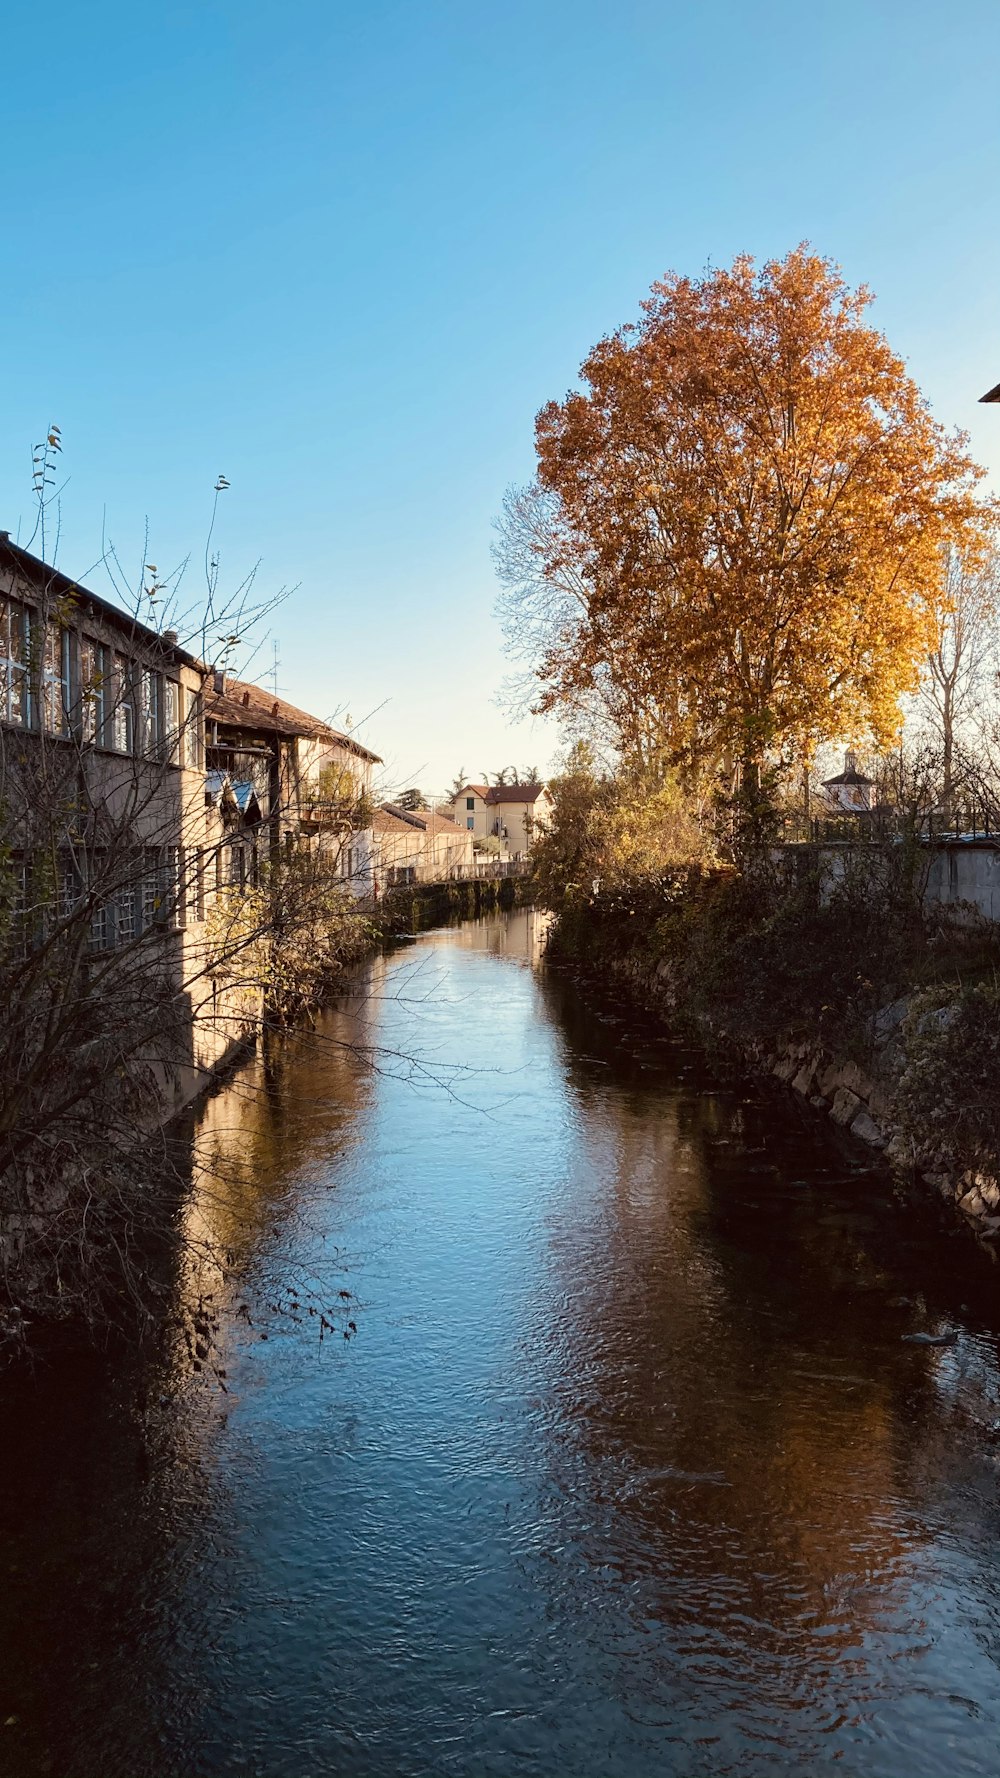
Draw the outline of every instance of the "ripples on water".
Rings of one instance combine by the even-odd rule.
[[[372,966],[349,1003],[245,1073],[207,1108],[198,1140],[209,1174],[187,1210],[189,1230],[224,1242],[241,1276],[212,1357],[225,1382],[193,1376],[182,1351],[54,1369],[5,1392],[0,1770],[18,1778],[170,1778],[538,1774],[538,1778],[841,1771],[864,1775],[996,1773],[1000,1735],[1000,1428],[994,1272],[968,1247],[886,1201],[885,1187],[774,1098],[713,1087],[696,1062],[620,1006],[585,1006],[569,984],[537,970],[540,917],[523,913],[434,935]],[[352,1290],[357,1338],[316,1340],[316,1321],[272,1312],[311,1279],[321,1291]],[[958,1326],[959,1345],[940,1351],[901,1343],[905,1331]],[[211,1267],[185,1262],[175,1281],[180,1302],[212,1286]],[[356,1047],[377,1046],[374,1071]]]

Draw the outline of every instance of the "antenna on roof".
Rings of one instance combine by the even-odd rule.
[[[280,649],[279,640],[275,637],[272,641],[272,666],[271,670],[272,686],[275,697],[278,697],[279,685]]]

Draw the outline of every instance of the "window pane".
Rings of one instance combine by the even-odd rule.
[[[129,663],[123,655],[115,655],[114,693],[115,702],[114,717],[114,745],[119,752],[131,754],[135,747],[135,716],[133,684]]]
[[[119,943],[124,943],[136,936],[136,907],[137,899],[135,885],[130,883],[120,889],[117,900],[117,934]]]
[[[61,633],[59,626],[51,621],[45,624],[40,667],[40,690],[43,728],[50,733],[59,733],[62,729],[63,706],[62,701],[62,664]]]
[[[3,692],[3,716],[7,720],[25,727],[31,726],[33,721],[33,701],[31,696],[30,669],[31,616],[26,607],[10,602],[3,610]]]
[[[164,722],[167,757],[175,762],[179,756],[178,752],[180,723],[180,688],[176,682],[168,679],[164,682],[165,698]]]
[[[201,769],[203,762],[203,719],[201,694],[196,692],[188,692],[185,720],[184,755],[186,765],[192,769]]]

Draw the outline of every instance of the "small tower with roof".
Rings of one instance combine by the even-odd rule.
[[[849,749],[845,754],[845,766],[842,772],[828,780],[823,781],[823,787],[830,805],[835,810],[858,815],[871,812],[871,795],[874,788],[874,781],[858,770],[856,753]]]

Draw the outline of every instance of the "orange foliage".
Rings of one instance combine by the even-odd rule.
[[[748,257],[698,280],[672,275],[654,286],[640,321],[599,342],[581,368],[585,390],[542,409],[536,427],[540,482],[559,501],[560,529],[546,573],[564,574],[567,536],[572,536],[586,596],[575,622],[552,637],[539,669],[546,708],[568,702],[603,676],[655,703],[673,758],[695,765],[731,756],[750,768],[818,740],[867,732],[885,742],[899,729],[899,696],[912,690],[931,648],[943,600],[943,545],[966,548],[988,512],[975,493],[981,472],[967,454],[966,439],[935,422],[902,361],[864,317],[871,296],[849,290],[834,265],[803,246],[758,270]]]

